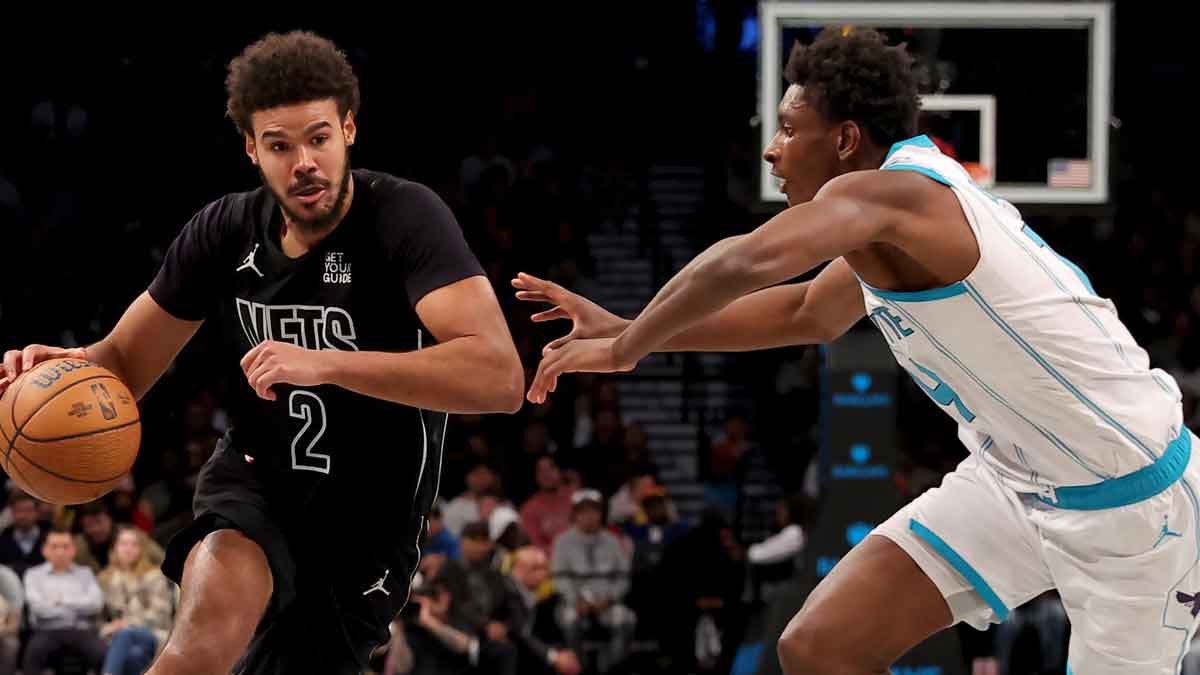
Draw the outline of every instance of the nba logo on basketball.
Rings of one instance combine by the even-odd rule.
[[[90,385],[93,394],[100,407],[102,415],[105,420],[111,420],[117,418],[117,412],[107,388],[103,383],[95,383]]]

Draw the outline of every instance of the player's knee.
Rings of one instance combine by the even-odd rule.
[[[844,654],[838,649],[836,637],[819,620],[815,620],[802,611],[787,626],[777,644],[777,652],[783,672],[787,675],[804,675],[835,672]]]
[[[239,649],[216,641],[215,637],[207,640],[189,640],[185,642],[170,639],[146,675],[205,675],[213,673],[230,672],[241,654]]]
[[[273,591],[273,580],[268,559],[260,546],[240,532],[230,529],[222,529],[210,533],[194,547],[191,574],[185,573],[185,583],[190,582],[202,588],[204,596],[213,597],[224,594],[233,598],[233,604],[227,603],[223,597],[220,602],[222,606],[252,614],[252,619],[256,623]],[[229,570],[236,570],[236,574],[230,575]]]

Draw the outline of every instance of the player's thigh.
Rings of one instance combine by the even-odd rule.
[[[244,534],[234,529],[220,529],[210,533],[192,547],[185,564],[182,578],[180,606],[168,646],[177,648],[211,639],[219,640],[240,652],[249,642],[267,607],[273,592],[273,579],[266,555],[260,546]]]
[[[883,671],[908,650],[931,635],[951,624],[952,616],[939,590],[904,550],[886,537],[870,536],[852,550],[815,589],[784,631],[779,647],[786,673],[790,663],[853,662],[873,672]]]
[[[1151,499],[1127,507],[1091,512],[1064,512],[1047,510],[1041,514],[1041,526],[1046,537],[1046,555],[1072,626],[1069,660],[1072,671],[1081,675],[1137,672],[1156,675],[1177,673],[1196,631],[1200,604],[1200,481],[1192,475]]]
[[[924,493],[874,530],[872,534],[886,537],[902,548],[938,589],[950,610],[953,623],[964,622],[979,630],[1006,619],[1011,608],[1022,605],[1053,587],[1051,575],[1043,556],[1040,536],[1030,517],[1030,498],[1019,495],[1003,485],[993,470],[970,457],[944,478],[941,485]]]

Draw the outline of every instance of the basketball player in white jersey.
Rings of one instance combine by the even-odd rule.
[[[811,46],[794,48],[786,70],[790,85],[779,108],[779,130],[763,156],[783,183],[790,207],[751,233],[719,241],[678,272],[634,321],[624,320],[561,288],[524,274],[514,281],[520,298],[554,304],[534,320],[571,318],[572,333],[548,345],[527,398],[543,402],[563,372],[626,372],[651,351],[756,349],[833,341],[866,315],[876,324],[900,365],[954,421],[971,455],[941,484],[904,508],[849,553],[814,591],[784,633],[777,648],[785,673],[884,673],[899,656],[934,633],[963,620],[980,629],[1049,589],[1058,589],[1071,620],[1070,671],[1080,675],[1177,673],[1200,613],[1199,469],[1190,431],[1183,427],[1179,388],[1166,373],[1150,368],[1146,352],[1135,343],[1110,301],[1096,296],[1086,276],[1027,227],[1014,207],[981,191],[959,165],[914,131],[918,99],[909,57],[872,31],[824,31]],[[811,283],[779,285],[828,261]]]

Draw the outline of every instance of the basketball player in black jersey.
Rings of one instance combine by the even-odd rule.
[[[349,168],[349,149],[355,140],[359,85],[347,60],[331,42],[310,33],[273,34],[250,46],[229,65],[228,110],[265,187],[224,197],[202,209],[180,232],[147,292],[137,298],[105,339],[82,350],[33,346],[5,353],[3,387],[40,360],[62,356],[85,358],[113,370],[140,398],[205,320],[217,323],[224,350],[219,366],[245,382],[227,403],[233,423],[200,475],[194,500],[196,521],[169,544],[164,570],[183,587],[175,628],[150,674],[358,674],[374,648],[388,640],[387,626],[407,601],[427,512],[437,491],[447,413],[515,412],[522,404],[523,371],[496,298],[447,206],[427,187],[384,174]]]

